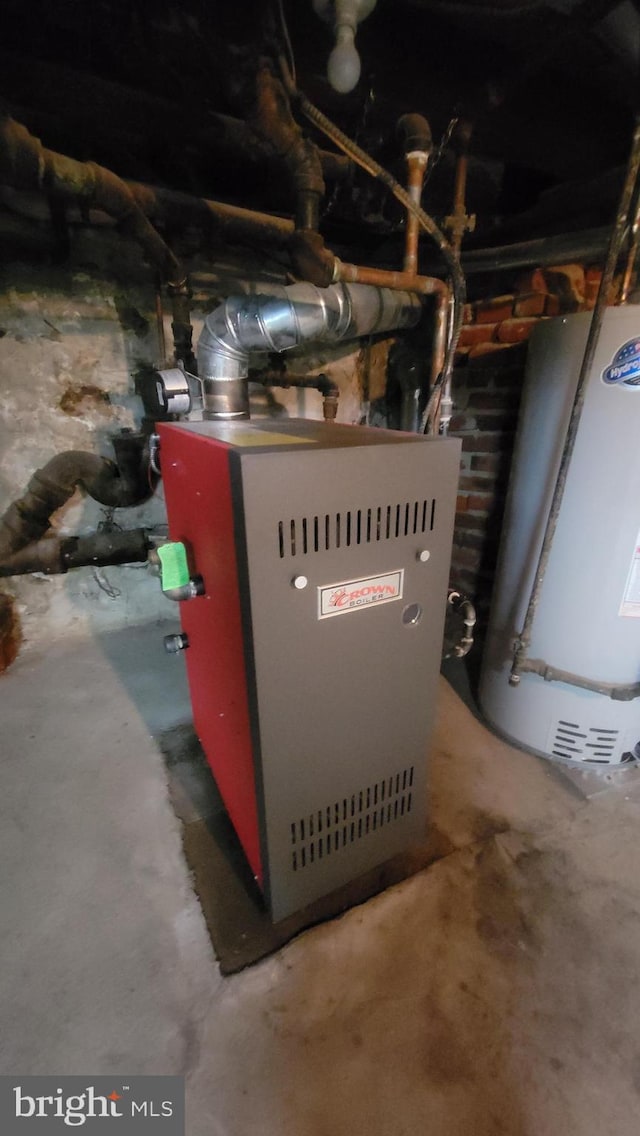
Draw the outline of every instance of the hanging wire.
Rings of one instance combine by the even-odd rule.
[[[275,0],[275,8],[281,34],[286,53],[286,64],[291,81],[294,87],[297,85],[294,54],[284,11],[283,0]]]

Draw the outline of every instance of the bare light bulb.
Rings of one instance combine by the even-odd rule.
[[[335,33],[335,46],[329,58],[327,72],[328,80],[335,91],[342,94],[352,91],[358,83],[361,69],[359,55],[355,46],[355,37],[358,24],[369,15],[375,6],[377,0],[312,0],[314,9],[323,20],[333,25]]]
[[[354,89],[358,82],[361,70],[360,58],[354,42],[355,36],[354,28],[344,23],[336,28],[336,44],[329,57],[327,72],[328,80],[335,91],[342,94],[347,93]]]

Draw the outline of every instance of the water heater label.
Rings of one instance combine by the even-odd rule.
[[[640,618],[640,532],[637,538],[621,606],[619,616]]]
[[[615,354],[609,366],[602,371],[602,379],[605,384],[622,386],[628,389],[640,390],[640,338],[636,337],[622,345]]]
[[[347,581],[318,588],[318,619],[336,616],[401,599],[403,595],[404,570],[399,570],[389,574]]]

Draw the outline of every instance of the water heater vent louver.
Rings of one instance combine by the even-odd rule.
[[[582,727],[574,722],[558,720],[552,751],[554,756],[572,760],[578,759],[586,762],[608,764],[613,760],[620,730],[595,727]]]
[[[278,522],[278,545],[280,557],[303,555],[358,545],[391,540],[434,530],[436,501],[433,499],[324,514]]]
[[[412,766],[352,795],[316,811],[291,824],[292,865],[293,871],[299,871],[326,857],[334,855],[351,844],[408,815],[412,808],[412,791],[414,776],[414,767]]]

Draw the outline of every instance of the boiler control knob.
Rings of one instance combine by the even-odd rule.
[[[176,654],[189,647],[189,641],[188,636],[185,632],[181,633],[169,634],[164,637],[164,647],[168,654]]]
[[[418,551],[417,558],[419,562],[427,562],[430,558],[430,551],[425,549]]]
[[[306,588],[308,583],[308,578],[303,575],[299,575],[294,577],[292,581],[293,587],[299,590]]]

